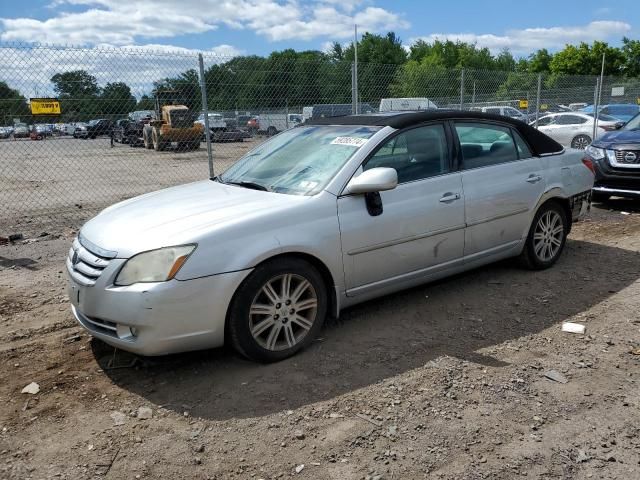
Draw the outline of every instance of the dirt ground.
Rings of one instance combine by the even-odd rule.
[[[548,479],[640,479],[640,205],[618,200],[594,209],[587,220],[575,226],[561,260],[552,270],[527,272],[508,261],[377,300],[346,311],[340,319],[329,322],[312,346],[289,360],[270,365],[253,364],[224,349],[150,359],[138,358],[93,341],[73,322],[65,292],[64,259],[78,224],[51,226],[47,236],[37,238],[39,227],[30,227],[26,240],[0,249],[0,479],[83,479],[87,478],[246,479],[302,478],[307,479],[510,479],[522,477]],[[586,325],[586,335],[561,332],[561,322],[571,320]],[[554,369],[566,378],[566,383],[549,380],[544,374]],[[36,395],[20,393],[32,381],[40,386]]]
[[[116,143],[111,149],[109,139],[102,137],[86,140],[69,137],[55,137],[42,141],[33,141],[28,139],[0,140],[0,236],[8,230],[21,231],[32,226],[42,230],[54,229],[63,224],[73,224],[85,219],[106,206],[126,198],[170,186],[208,178],[208,164],[206,144],[202,143],[200,149],[195,151],[178,151],[174,149],[158,152]],[[249,150],[263,141],[267,137],[259,136],[239,142],[213,143],[214,173],[220,173]]]

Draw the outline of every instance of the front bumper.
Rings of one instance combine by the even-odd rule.
[[[251,270],[216,275],[185,281],[174,280],[155,283],[141,283],[123,287],[113,285],[113,280],[125,260],[113,259],[93,286],[82,285],[74,279],[68,263],[67,267],[69,279],[68,292],[74,317],[91,335],[115,347],[138,354],[152,356],[223,346],[227,308],[237,288]]]
[[[640,168],[624,167],[612,165],[607,156],[605,158],[594,161],[595,175],[593,191],[599,193],[624,197],[636,198],[640,197]]]

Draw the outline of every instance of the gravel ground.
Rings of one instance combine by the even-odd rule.
[[[32,228],[55,229],[64,224],[75,224],[108,205],[123,199],[169,186],[208,178],[207,150],[204,142],[198,151],[181,151],[171,150],[158,152],[116,143],[112,149],[108,138],[84,140],[67,137],[55,137],[40,142],[27,139],[11,140],[0,140],[0,228],[0,236],[7,231],[21,231]],[[263,136],[234,143],[213,143],[215,173],[219,173],[263,140]]]
[[[61,478],[275,479],[293,477],[311,479],[470,479],[557,478],[640,479],[640,205],[620,200],[594,209],[588,220],[575,226],[559,264],[544,272],[530,272],[504,262],[367,303],[344,312],[340,320],[331,321],[310,348],[291,359],[272,365],[253,364],[224,349],[149,359],[135,357],[93,340],[73,323],[65,293],[64,258],[78,224],[51,223],[49,235],[0,247],[0,422],[0,479]],[[561,332],[561,323],[570,319],[586,325],[585,336]],[[553,369],[568,381],[564,384],[544,377]],[[20,393],[31,381],[38,383],[38,394]]]

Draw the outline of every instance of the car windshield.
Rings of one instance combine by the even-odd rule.
[[[598,115],[598,120],[601,121],[614,122],[618,122],[621,120],[617,118],[606,114],[600,113]],[[594,117],[595,113],[587,113],[585,114],[591,116],[589,117]]]
[[[629,120],[623,128],[623,130],[640,130],[640,114],[638,114]]]
[[[313,195],[321,191],[347,161],[381,127],[355,126],[307,126],[288,130],[267,141],[248,153],[217,179],[223,183],[238,184],[279,193],[298,195]]]
[[[88,125],[91,126],[98,124],[101,121],[99,120],[92,120],[88,122]]]

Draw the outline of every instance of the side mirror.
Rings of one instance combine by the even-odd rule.
[[[397,171],[393,168],[379,167],[365,171],[356,177],[352,178],[345,189],[344,193],[349,194],[363,194],[391,190],[397,187],[398,181]]]

